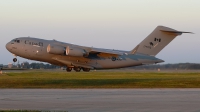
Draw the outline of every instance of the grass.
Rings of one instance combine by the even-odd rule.
[[[85,72],[76,73],[78,72],[71,72],[71,73],[56,71],[58,72],[38,71],[28,71],[30,72],[14,73],[7,73],[3,75],[0,75],[0,88],[200,88],[200,73],[162,73],[154,72],[156,73],[138,72],[132,72],[113,71],[104,72],[106,71],[99,72],[95,72],[95,71],[87,73]]]

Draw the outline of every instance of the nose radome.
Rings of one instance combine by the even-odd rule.
[[[6,44],[6,49],[9,50],[10,44],[10,42]]]

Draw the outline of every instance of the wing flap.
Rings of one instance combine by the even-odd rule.
[[[91,53],[101,53],[115,55],[123,55],[124,53],[125,52],[121,52],[116,50],[104,49],[94,48],[90,48],[92,49],[88,52]]]
[[[68,66],[77,66],[87,68],[94,69],[94,67],[86,64],[84,63],[77,62],[73,62],[61,59],[57,58],[53,57],[55,58],[52,58],[52,59],[64,64]]]
[[[94,69],[94,67],[87,65],[83,63],[72,63],[73,66],[78,66],[86,68]]]

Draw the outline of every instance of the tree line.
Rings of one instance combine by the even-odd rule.
[[[31,69],[54,69],[59,68],[61,67],[54,65],[50,64],[46,63],[48,64],[42,63],[34,63],[36,62],[31,63],[27,62],[22,62],[24,63],[19,63],[11,66],[11,68],[16,68]],[[9,68],[10,65],[6,65],[8,66],[5,66],[5,68]]]
[[[132,69],[144,70],[142,69],[151,70],[155,70],[160,69],[164,70],[162,69],[171,70],[169,69],[174,70],[178,69],[185,70],[197,70],[199,69],[200,71],[200,64],[194,63],[180,63],[176,64],[163,64],[147,65],[138,66],[130,67]],[[62,68],[59,66],[50,64],[46,63],[47,64],[43,63],[34,63],[36,62],[31,63],[27,62],[24,62],[20,64],[19,63],[15,65],[12,65],[12,68],[17,68],[32,69],[53,69]],[[7,67],[10,65],[6,66]]]

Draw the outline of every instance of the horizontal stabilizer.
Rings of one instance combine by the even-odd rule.
[[[178,35],[181,35],[183,33],[188,33],[195,34],[193,32],[189,32],[179,31],[171,31],[163,30],[159,30],[163,32],[174,33]]]

